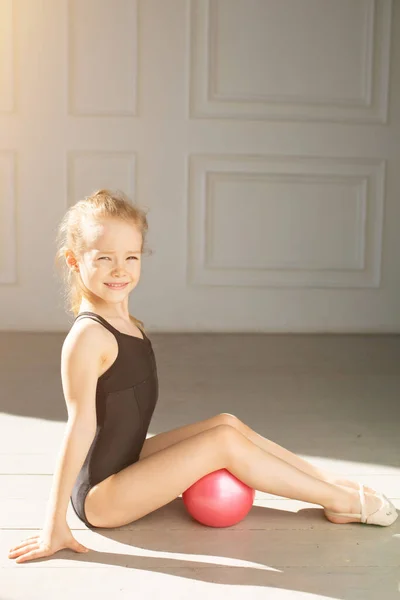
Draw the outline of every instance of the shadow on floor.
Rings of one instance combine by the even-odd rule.
[[[302,509],[295,513],[254,506],[246,519],[246,530],[241,523],[231,528],[217,529],[205,527],[193,521],[185,511],[182,500],[178,498],[154,513],[124,527],[113,529],[93,528],[96,533],[110,540],[132,546],[133,554],[127,554],[91,551],[83,556],[66,550],[57,553],[57,558],[101,565],[121,566],[126,568],[174,575],[211,583],[254,586],[300,591],[325,597],[346,600],[376,597],[370,594],[374,590],[379,598],[380,580],[385,579],[385,600],[397,597],[400,547],[400,523],[396,522],[390,529],[354,524],[339,527],[329,523],[326,528],[312,526],[325,521],[321,508]],[[273,513],[274,529],[264,529],[268,513]],[[166,530],[164,525],[173,521],[176,528]],[[161,553],[161,556],[142,556],[147,553]],[[230,564],[241,561],[244,565]]]

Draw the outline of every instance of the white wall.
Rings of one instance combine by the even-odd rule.
[[[400,332],[399,222],[400,72],[400,5],[386,0],[0,0],[0,330],[66,331],[71,318],[64,313],[59,285],[53,269],[56,227],[68,205],[100,187],[121,188],[149,210],[151,258],[144,258],[142,280],[131,296],[131,312],[143,320],[150,331],[269,331]]]

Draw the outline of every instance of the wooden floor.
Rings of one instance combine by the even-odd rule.
[[[305,599],[388,600],[400,598],[400,519],[389,528],[360,525],[335,525],[324,519],[321,507],[257,492],[252,512],[237,526],[225,529],[207,528],[193,521],[185,511],[181,498],[136,522],[118,529],[87,530],[69,506],[68,521],[77,539],[92,549],[84,556],[65,549],[50,558],[18,565],[7,557],[9,547],[40,530],[67,415],[60,381],[60,351],[65,334],[4,333],[0,333],[1,412],[0,417],[0,600],[61,600],[74,598],[169,599]],[[400,509],[400,336],[296,336],[225,334],[150,334],[158,363],[160,387],[159,403],[150,428],[151,435],[223,412],[233,413],[255,430],[321,466],[351,476],[384,492]]]

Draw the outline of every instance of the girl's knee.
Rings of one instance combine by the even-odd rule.
[[[240,429],[240,420],[234,415],[227,413],[221,413],[215,417],[216,424],[219,425],[226,425],[238,430]]]
[[[214,437],[213,441],[219,451],[224,450],[230,456],[238,446],[239,440],[242,436],[241,435],[236,428],[231,426],[227,424],[220,424],[213,428],[212,432],[213,432]]]

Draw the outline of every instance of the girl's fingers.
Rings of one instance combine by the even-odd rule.
[[[25,562],[25,561],[39,558],[47,556],[48,552],[42,550],[38,549],[32,550],[32,551],[25,554],[16,559],[17,564],[18,563]]]
[[[32,543],[32,540],[36,540],[41,536],[34,536],[30,538],[28,538],[19,544],[20,545],[14,546],[11,550],[10,548],[10,552],[13,551],[17,550],[25,546],[30,543]]]
[[[26,552],[34,549],[39,547],[38,543],[31,543],[14,550],[9,552],[9,557],[16,558],[14,557],[20,556]]]

